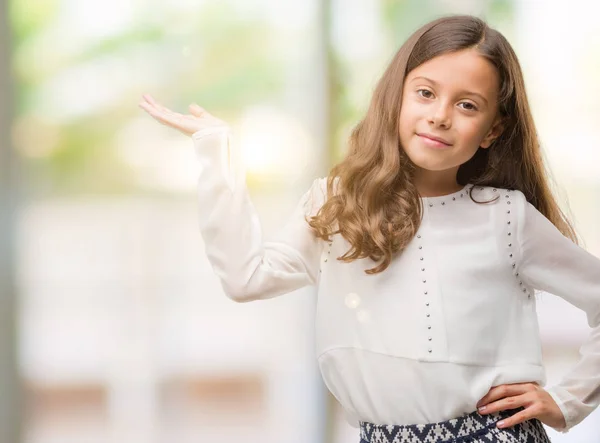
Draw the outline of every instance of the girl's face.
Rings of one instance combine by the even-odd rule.
[[[399,123],[399,135],[401,144],[408,156],[421,172],[432,171],[444,171],[452,173],[473,156],[479,147],[488,148],[501,131],[500,119],[497,112],[497,101],[499,89],[499,76],[495,67],[488,61],[474,50],[469,49],[437,56],[414,69],[407,75],[404,83]]]

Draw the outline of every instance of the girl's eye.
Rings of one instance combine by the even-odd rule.
[[[420,95],[425,98],[430,98],[434,95],[433,94],[431,91],[424,89],[418,89],[417,92],[418,95]]]
[[[477,111],[477,107],[471,103],[469,102],[462,102],[459,104],[463,104],[469,106],[467,107],[463,107],[463,109],[470,111]]]

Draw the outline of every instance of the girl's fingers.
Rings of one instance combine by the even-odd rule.
[[[201,117],[206,113],[205,109],[194,103],[188,106],[192,114],[197,117]]]
[[[507,428],[515,426],[517,424],[522,423],[535,417],[533,413],[532,415],[531,408],[527,408],[514,414],[510,417],[500,421],[495,425],[499,428]]]
[[[140,103],[140,107],[144,109],[153,117],[157,120],[163,123],[167,124],[171,126],[177,126],[177,117],[171,113],[166,112],[156,108],[154,106],[144,103]]]
[[[154,118],[161,123],[172,127],[179,130],[184,133],[190,135],[197,131],[202,127],[213,124],[224,124],[210,114],[202,107],[195,103],[189,105],[190,114],[183,114],[175,112],[161,105],[149,94],[143,94],[143,99],[138,105]]]
[[[159,106],[153,98],[148,94],[144,94],[143,96],[144,102],[142,102],[146,104],[149,106],[159,109]]]
[[[194,116],[187,115],[183,115],[176,113],[162,111],[147,103],[143,102],[139,105],[145,110],[156,120],[160,123],[178,130],[186,134],[190,135],[197,131],[197,122]]]
[[[143,97],[150,105],[164,112],[171,113],[172,113],[172,111],[164,106],[160,105],[152,96],[148,94],[144,94]]]
[[[512,384],[507,384],[501,385],[491,388],[489,392],[476,404],[478,408],[487,404],[506,397],[515,396],[528,392],[536,390],[536,387],[531,383],[516,383]]]
[[[146,101],[147,102],[152,105],[157,107],[159,106],[158,104],[150,94],[144,94],[143,97]]]

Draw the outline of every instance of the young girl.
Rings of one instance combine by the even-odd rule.
[[[164,108],[147,95],[140,106],[159,121],[192,136],[201,166],[198,188],[200,226],[209,259],[227,295],[237,302],[268,299],[311,284],[318,286],[317,329],[318,362],[325,384],[342,406],[350,423],[360,428],[361,443],[442,442],[549,442],[542,423],[564,433],[590,414],[600,403],[600,260],[579,247],[573,229],[560,210],[550,191],[518,61],[507,39],[476,17],[454,16],[437,19],[416,31],[398,51],[376,87],[369,109],[351,135],[348,154],[326,177],[315,180],[284,227],[269,241],[263,241],[257,215],[248,195],[243,168],[231,167],[227,159],[229,126],[193,103],[190,115],[181,115]],[[552,292],[585,311],[592,333],[581,349],[581,359],[559,384],[546,390],[536,310],[535,290]]]

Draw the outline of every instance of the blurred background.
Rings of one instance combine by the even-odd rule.
[[[586,0],[221,0],[0,0],[0,443],[185,442],[328,443],[358,442],[358,430],[347,425],[338,405],[322,386],[314,349],[314,287],[265,302],[237,304],[225,297],[205,257],[196,224],[196,168],[191,139],[154,121],[137,105],[147,91],[168,107],[185,113],[193,101],[231,124],[247,168],[247,183],[267,236],[282,223],[315,177],[324,176],[345,152],[348,133],[365,112],[373,87],[397,48],[418,26],[445,13],[469,13],[482,16],[512,42],[524,69],[530,100],[548,161],[554,173],[561,205],[571,213],[588,251],[600,256],[600,131],[600,50],[599,3]],[[556,383],[577,360],[579,347],[589,332],[584,313],[551,294],[541,294],[538,307],[549,385]],[[549,431],[553,442],[598,443],[600,436],[599,409],[566,435]]]

